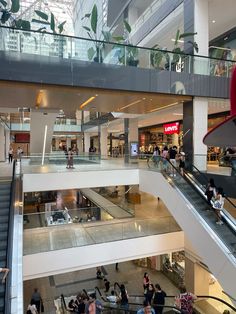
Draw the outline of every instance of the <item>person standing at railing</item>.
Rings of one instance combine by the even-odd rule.
[[[184,176],[185,162],[185,154],[184,152],[180,152],[179,159],[179,167],[181,175]]]
[[[158,146],[155,146],[153,154],[153,161],[155,166],[157,167],[159,166],[160,158],[161,160],[160,155],[160,148],[159,150]]]

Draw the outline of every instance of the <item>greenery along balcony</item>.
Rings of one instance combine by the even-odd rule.
[[[186,54],[179,52],[175,52],[150,48],[147,48],[124,44],[90,39],[36,31],[29,31],[2,26],[0,29],[0,51],[11,53],[18,53],[35,55],[49,57],[78,60],[93,63],[93,62],[120,66],[130,66],[148,69],[152,69],[156,71],[170,71],[215,76],[230,77],[232,69],[236,62],[231,60],[224,60],[202,56]],[[94,47],[98,48],[97,53],[94,59],[89,58],[89,51]]]

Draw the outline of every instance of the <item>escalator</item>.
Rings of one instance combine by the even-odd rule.
[[[233,200],[227,197],[228,193],[228,191],[224,189],[225,196],[224,199],[225,199],[224,204],[224,208],[222,212],[222,216],[224,221],[228,224],[235,233],[236,231],[236,205]],[[189,179],[192,180],[192,183],[197,185],[197,186],[199,190],[204,196],[205,194],[206,188],[209,181],[209,180],[208,176],[200,171],[195,165],[191,165],[190,169],[193,171],[189,171],[185,173],[187,174]]]
[[[218,308],[222,308],[230,312],[235,313],[236,309],[233,305],[217,297],[213,296],[197,296],[197,300],[194,304],[194,313],[210,313],[215,314],[219,313]],[[144,295],[129,295],[129,310],[127,311],[123,310],[119,305],[119,302],[115,307],[109,304],[106,300],[104,301],[105,296],[103,296],[99,289],[95,288],[97,295],[96,299],[102,303],[102,309],[103,307],[102,313],[116,313],[114,314],[121,313],[137,313],[137,309],[138,310],[143,307]],[[174,305],[175,301],[175,296],[171,295],[166,295],[166,303],[163,308],[163,312],[167,314],[176,313],[181,313],[181,311],[177,309]],[[61,298],[61,313],[71,313],[68,308],[65,299],[64,295],[62,293]],[[88,296],[87,291],[83,290],[85,294]],[[114,287],[117,291],[118,286]],[[99,298],[102,297],[102,299]],[[152,305],[155,306],[155,304]]]
[[[227,293],[233,296],[236,296],[236,287],[233,279],[236,272],[236,233],[232,227],[224,217],[224,225],[216,225],[216,215],[209,205],[204,194],[205,188],[191,173],[186,173],[183,177],[175,166],[169,163],[167,169],[163,170],[162,163],[157,166],[148,164],[148,170],[140,170],[140,176],[139,187],[141,191],[149,193],[156,197],[160,197],[183,231],[195,250],[202,260],[208,267],[224,288]]]

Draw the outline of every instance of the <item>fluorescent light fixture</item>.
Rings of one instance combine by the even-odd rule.
[[[213,25],[215,23],[217,22],[214,20],[212,20]]]
[[[213,48],[216,49],[224,50],[231,51],[231,49],[229,48],[222,47],[214,46],[210,46],[209,49]]]
[[[183,113],[173,113],[173,115],[178,116],[183,116]]]
[[[143,100],[138,100],[136,101],[135,101],[129,104],[118,109],[119,110],[121,110],[129,107],[141,102]]]
[[[80,105],[80,109],[81,109],[91,102],[97,97],[93,96],[91,97],[85,101],[85,102]]]
[[[176,102],[165,106],[153,109],[147,112],[149,112],[149,113],[157,111],[162,110],[175,105],[179,104],[179,102]]]
[[[42,162],[42,167],[44,165],[45,151],[46,144],[47,132],[47,125],[45,125],[44,139],[43,146]]]

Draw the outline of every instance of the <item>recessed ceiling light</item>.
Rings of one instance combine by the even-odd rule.
[[[228,36],[226,36],[225,38],[224,36],[224,41],[228,40]]]
[[[216,21],[214,20],[212,20],[212,23],[216,23]]]
[[[152,99],[149,100],[152,101]]]
[[[144,98],[141,99],[146,100],[145,96]]]
[[[99,94],[95,94],[96,98],[98,95]]]

